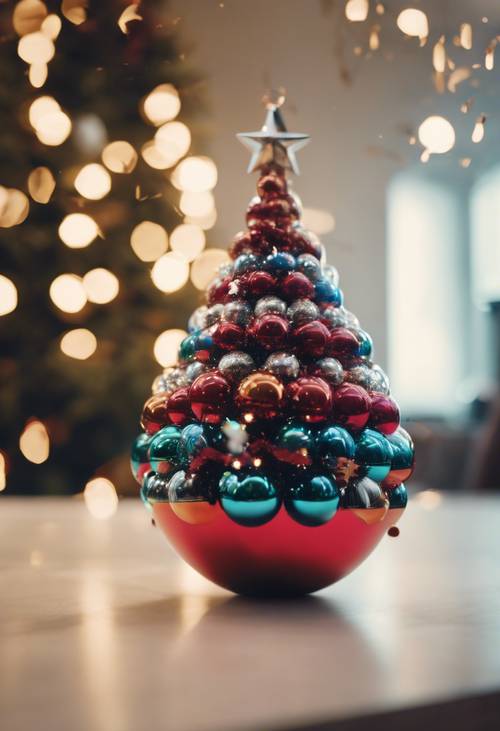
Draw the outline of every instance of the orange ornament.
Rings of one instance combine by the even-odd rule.
[[[250,422],[257,418],[274,418],[280,413],[282,400],[284,395],[284,385],[273,375],[266,372],[255,372],[246,377],[239,385],[236,397],[236,403],[238,407],[243,413],[243,417],[245,421]]]

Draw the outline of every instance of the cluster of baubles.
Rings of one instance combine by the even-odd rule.
[[[407,498],[403,483],[413,471],[413,446],[409,436],[399,425],[399,408],[390,396],[387,375],[372,360],[372,341],[353,314],[344,308],[336,269],[324,264],[323,248],[317,238],[300,226],[300,204],[288,190],[285,176],[270,168],[258,181],[258,194],[247,210],[248,231],[237,235],[230,249],[232,263],[223,266],[207,292],[207,304],[198,308],[190,318],[188,335],[181,344],[177,367],[165,370],[153,383],[153,394],[144,407],[141,422],[143,431],[133,447],[132,466],[145,502],[168,501],[173,505],[191,501],[218,502],[229,518],[245,526],[258,526],[270,521],[283,506],[294,521],[311,527],[330,521],[339,507],[355,510],[367,521],[382,520],[389,507],[405,507]]]

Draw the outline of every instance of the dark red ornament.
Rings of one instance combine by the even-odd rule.
[[[301,377],[287,386],[287,394],[288,404],[292,412],[296,415],[309,423],[322,421],[326,419],[331,412],[332,408],[332,393],[329,385],[322,379],[318,377]]]
[[[189,387],[183,387],[172,393],[168,399],[167,406],[167,411],[170,421],[177,426],[185,425],[192,417],[189,393]]]
[[[286,195],[278,198],[263,200],[258,199],[250,205],[247,211],[246,218],[248,225],[251,226],[261,221],[272,221],[282,225],[291,223],[299,218],[300,213],[294,200],[291,196]]]
[[[288,301],[293,301],[297,299],[311,299],[314,294],[314,285],[305,275],[300,272],[292,272],[285,277],[281,284],[281,295]]]
[[[257,190],[258,194],[261,198],[266,199],[282,196],[287,194],[287,182],[285,177],[278,175],[275,171],[271,170],[266,174],[262,175],[259,179],[257,185]]]
[[[305,357],[315,358],[319,358],[325,353],[325,349],[330,337],[330,333],[327,327],[319,321],[315,320],[298,327],[293,333],[293,341],[295,346],[300,354]]]
[[[212,336],[214,344],[223,350],[231,351],[232,350],[239,350],[245,347],[246,335],[244,329],[235,323],[229,322],[220,322],[214,329]]]
[[[387,395],[376,392],[370,392],[370,399],[371,402],[370,411],[369,425],[383,434],[388,435],[396,431],[400,423],[400,413],[399,408],[395,401]]]
[[[216,304],[226,302],[229,297],[229,290],[232,280],[232,276],[227,276],[222,279],[216,280],[210,287],[208,291],[207,298],[208,303],[210,306]]]
[[[145,403],[141,417],[140,423],[143,429],[150,435],[154,434],[164,426],[170,423],[167,407],[168,397],[161,394],[150,397]]]
[[[192,384],[189,390],[189,396],[191,403],[191,408],[196,417],[203,422],[212,423],[219,423],[223,417],[230,398],[231,391],[230,384],[217,370],[199,375]]]
[[[290,234],[292,251],[295,255],[299,255],[305,253],[311,254],[318,259],[321,259],[322,253],[322,246],[318,238],[314,234],[299,227],[294,227]]]
[[[360,429],[364,427],[369,419],[370,411],[370,399],[367,392],[361,387],[350,383],[345,383],[335,389],[333,397],[333,414],[336,421],[341,424],[349,428],[356,429]]]
[[[288,336],[289,326],[288,321],[279,315],[270,313],[254,319],[248,329],[250,337],[261,347],[267,350],[278,350],[286,346]]]
[[[345,328],[339,327],[333,329],[330,334],[330,336],[326,351],[329,356],[339,359],[344,359],[354,356],[357,351],[359,344],[357,339],[353,332]]]
[[[254,253],[252,245],[252,238],[250,232],[246,231],[242,231],[237,234],[234,238],[229,248],[229,253],[232,259],[236,259],[240,255],[244,253]]]
[[[258,299],[269,294],[273,294],[276,286],[276,279],[269,272],[261,271],[254,271],[239,277],[239,286],[243,293],[248,297]]]

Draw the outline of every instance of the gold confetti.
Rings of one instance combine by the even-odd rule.
[[[132,4],[125,8],[121,14],[118,20],[118,25],[121,31],[125,34],[129,33],[128,32],[127,24],[132,21],[139,21],[143,19],[143,17],[137,13],[139,7],[139,3],[135,4]]]
[[[352,22],[361,22],[365,21],[368,15],[369,9],[369,4],[368,0],[348,0],[345,7],[345,12],[346,18]]]
[[[474,102],[474,97],[471,97],[462,103],[460,107],[460,111],[465,114],[469,112]]]
[[[45,204],[49,202],[56,185],[54,177],[51,171],[46,167],[41,166],[33,169],[28,178],[28,189],[31,196],[37,203]]]
[[[492,43],[486,50],[485,57],[485,69],[489,71],[493,70],[494,66],[494,59],[495,47]]]

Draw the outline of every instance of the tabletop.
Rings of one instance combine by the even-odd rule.
[[[0,727],[6,731],[28,731],[45,728],[55,731],[158,731],[197,731],[315,729],[395,729],[448,728],[452,718],[454,729],[499,729],[500,718],[500,498],[443,497],[438,493],[424,493],[407,508],[398,538],[385,537],[373,554],[349,577],[312,597],[288,602],[258,602],[235,597],[201,578],[175,555],[138,500],[122,500],[115,516],[107,521],[94,519],[79,498],[0,499]]]

